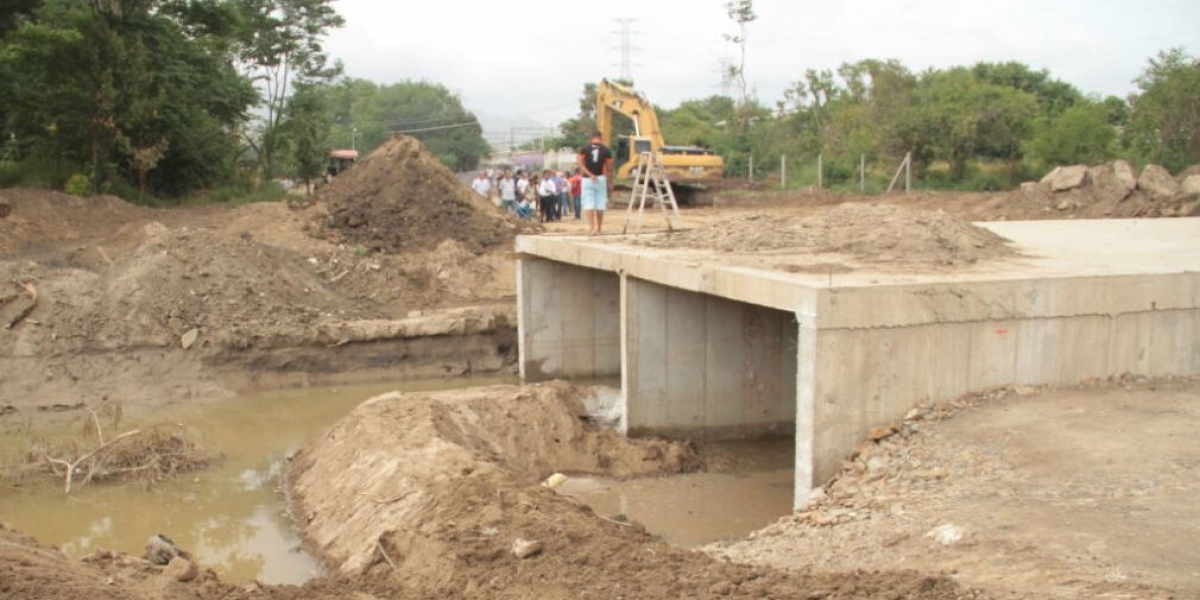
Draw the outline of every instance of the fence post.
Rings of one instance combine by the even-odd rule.
[[[749,156],[749,180],[753,182],[754,176],[754,161],[753,156]]]
[[[860,154],[860,192],[865,193],[865,154]]]
[[[781,189],[786,189],[787,181],[787,164],[786,155],[781,155],[780,159],[781,161]]]
[[[818,172],[817,189],[823,189],[823,154],[819,153],[817,167]]]
[[[905,188],[906,194],[910,192],[911,182],[911,152],[907,152],[905,160],[906,171],[905,180]]]

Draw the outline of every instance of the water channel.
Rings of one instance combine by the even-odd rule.
[[[307,388],[258,393],[200,405],[171,405],[120,423],[123,431],[143,424],[169,422],[183,423],[202,444],[224,455],[216,468],[192,473],[148,491],[138,484],[92,484],[67,496],[59,483],[27,484],[0,491],[0,520],[45,543],[57,545],[71,556],[83,556],[100,547],[140,555],[148,537],[161,532],[192,553],[202,568],[211,568],[226,581],[258,581],[269,584],[300,583],[320,573],[318,562],[300,550],[300,533],[286,513],[286,501],[279,488],[288,456],[365,399],[390,390],[423,391],[517,382],[511,379],[439,380],[331,388]],[[559,491],[589,504],[602,516],[622,515],[676,545],[691,546],[744,535],[791,511],[792,473],[790,441],[734,443],[725,451],[741,456],[735,473],[705,473],[663,478],[619,481],[573,476]],[[30,432],[7,428],[0,436],[0,447],[7,457],[29,444]],[[82,415],[68,426],[78,432]]]

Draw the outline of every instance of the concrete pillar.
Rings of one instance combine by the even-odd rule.
[[[625,406],[622,430],[629,435],[649,434],[711,439],[726,439],[793,431],[796,413],[796,327],[791,314],[669,287],[629,277],[622,277],[621,302],[625,319],[621,334],[623,365],[622,371]]]
[[[542,259],[520,259],[517,264],[519,347],[519,370],[523,380],[532,382],[562,377],[577,379],[616,377],[620,372],[620,330],[619,277],[614,273],[579,267]]]

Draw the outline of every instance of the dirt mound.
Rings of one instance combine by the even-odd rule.
[[[133,205],[115,196],[103,196],[83,198],[54,191],[18,188],[0,190],[0,196],[11,204],[11,213],[0,221],[0,255],[13,255],[17,253],[44,253],[64,245],[93,243],[99,238],[103,239],[118,233],[120,225],[152,218],[158,211]]]
[[[821,575],[782,573],[773,569],[720,563],[696,552],[674,548],[652,538],[640,526],[600,518],[589,509],[538,484],[552,471],[581,471],[606,474],[672,472],[689,467],[695,457],[687,446],[665,441],[631,440],[593,429],[581,422],[581,390],[562,383],[525,388],[493,387],[434,394],[388,394],[366,402],[308,446],[293,463],[291,480],[308,538],[344,575],[358,574],[379,597],[481,597],[520,600],[539,598],[613,598],[640,599],[729,597],[736,598],[979,598],[946,578],[902,571]],[[521,549],[537,548],[529,556],[517,556]]]
[[[882,204],[846,203],[805,218],[786,217],[778,214],[760,213],[739,216],[643,242],[651,246],[696,248],[736,254],[752,254],[756,253],[835,254],[870,263],[958,266],[1016,254],[1006,240],[989,231],[942,212]]]
[[[324,206],[325,212],[316,216],[312,233],[339,243],[362,247],[367,250],[393,253],[432,249],[446,240],[453,240],[475,254],[502,247],[511,247],[516,234],[524,227],[474,192],[434,157],[414,137],[398,136],[382,145],[352,168],[337,177],[315,195],[317,203]]]

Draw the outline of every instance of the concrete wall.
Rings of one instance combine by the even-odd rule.
[[[521,377],[527,381],[538,381],[560,377],[581,379],[619,376],[621,370],[620,279],[615,273],[579,267],[553,261],[537,259],[518,260],[517,272],[518,290],[519,366]]]
[[[1200,293],[1191,297],[1200,275],[1182,274],[1137,278],[1108,278],[1108,287],[1093,279],[977,284],[987,291],[946,293],[935,286],[905,291],[894,289],[886,298],[874,290],[864,295],[882,303],[873,310],[864,306],[865,299],[841,290],[839,303],[823,302],[826,311],[816,320],[834,327],[802,326],[797,428],[797,503],[802,503],[812,485],[821,485],[839,469],[842,461],[872,428],[899,420],[909,409],[924,402],[945,401],[969,393],[1010,385],[1073,385],[1090,378],[1103,378],[1130,373],[1152,376],[1200,374]],[[897,308],[919,297],[908,314],[896,314]],[[981,317],[1005,315],[999,319],[970,318],[971,313]],[[803,353],[806,343],[813,351]]]
[[[796,324],[789,313],[669,287],[624,276],[622,291],[625,325],[622,335],[623,361],[622,370],[626,404],[622,426],[629,435],[646,434],[711,439],[729,439],[773,433],[793,433],[796,413]]]

